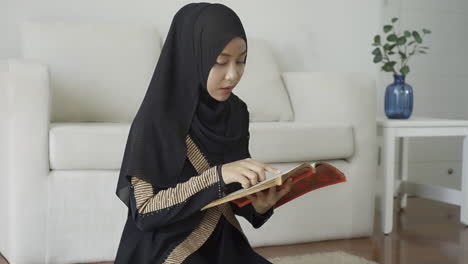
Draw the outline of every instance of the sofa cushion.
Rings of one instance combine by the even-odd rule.
[[[283,83],[280,71],[271,49],[265,40],[254,38],[248,38],[248,50],[247,61],[242,78],[236,87],[233,92],[245,101],[248,107],[250,114],[250,121],[255,122],[282,121],[292,121],[294,117],[292,108],[287,91]]]
[[[249,148],[251,156],[256,159],[269,163],[284,162],[303,162],[327,159],[345,159],[351,157],[354,153],[354,138],[352,125],[344,123],[324,122],[313,123],[307,122],[255,122],[250,124],[250,141]]]
[[[79,123],[51,123],[49,135],[49,154],[50,168],[54,170],[61,169],[70,169],[74,170],[83,169],[120,169],[126,142],[130,127],[130,123],[107,123],[85,122]]]
[[[342,123],[317,123],[279,122],[252,122],[250,126],[250,142],[249,149],[252,157],[266,163],[280,162],[298,162],[325,159],[344,159],[354,155],[353,130],[351,125]],[[51,123],[49,143],[50,168],[54,170],[66,169],[70,170],[91,169],[120,169],[127,136],[130,128],[130,123],[100,123],[86,122],[84,123]]]
[[[87,121],[110,122],[130,122],[136,113],[144,97],[160,53],[160,36],[154,27],[141,25],[81,22],[64,21],[47,19],[37,19],[21,23],[22,57],[26,59],[36,60],[48,66],[51,92],[52,92],[51,122],[74,122]]]

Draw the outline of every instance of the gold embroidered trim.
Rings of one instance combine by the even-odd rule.
[[[221,215],[224,215],[228,221],[238,229],[245,236],[240,225],[229,204],[222,204],[205,210],[205,214],[202,220],[199,224],[180,244],[176,246],[163,263],[168,264],[180,264],[190,255],[200,248],[205,243],[216,227],[220,219]],[[188,156],[193,166],[199,173],[210,167],[208,161],[190,137],[187,135],[186,141],[189,155]],[[219,186],[220,197],[227,195],[220,190],[220,184]]]
[[[173,249],[173,250],[165,260],[163,264],[179,264],[183,262],[188,256],[200,248],[205,242],[214,230],[221,216],[221,212],[214,207],[206,210],[206,212],[202,220],[198,226],[186,237],[186,239]]]
[[[134,194],[136,201],[136,206],[140,214],[146,214],[154,212],[179,204],[184,203],[188,198],[196,193],[217,183],[218,187],[219,197],[222,197],[221,189],[221,185],[219,181],[219,176],[216,169],[216,166],[210,167],[211,166],[203,154],[189,136],[188,134],[186,138],[187,152],[187,157],[200,175],[191,177],[188,181],[179,183],[174,187],[162,190],[154,194],[151,183],[145,181],[135,176],[131,177],[132,186],[134,189]]]
[[[190,161],[198,173],[200,173],[206,170],[211,167],[211,166],[208,161],[204,155],[193,141],[189,135],[186,136],[187,155]]]
[[[226,203],[216,206],[222,213],[227,220],[237,229],[243,234],[244,234],[240,224],[235,216],[230,203],[228,203],[230,202]]]
[[[200,175],[191,177],[187,182],[179,183],[174,187],[162,190],[154,194],[151,183],[145,181],[136,177],[132,177],[132,181],[135,191],[134,193],[136,201],[137,208],[140,214],[144,214],[164,209],[186,201],[192,195],[219,182],[219,176],[217,175],[216,166],[205,171]]]

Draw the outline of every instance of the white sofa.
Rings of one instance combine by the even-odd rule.
[[[128,211],[115,194],[117,179],[130,123],[142,100],[160,53],[164,35],[151,25],[121,24],[96,24],[42,19],[27,21],[21,24],[22,56],[9,60],[3,88],[8,89],[12,135],[9,141],[9,157],[10,173],[2,176],[0,185],[8,183],[11,199],[1,207],[4,234],[0,235],[0,251],[13,263],[69,263],[113,260]],[[272,52],[264,40],[248,37],[249,56],[244,75],[234,92],[248,104],[251,115],[250,134],[250,151],[253,158],[282,169],[304,162],[323,160],[335,165],[347,175],[347,182],[322,188],[298,198],[293,202],[278,208],[272,218],[259,229],[254,229],[244,218],[238,218],[253,247],[371,236],[373,230],[375,183],[377,161],[375,131],[375,82],[372,74],[364,73],[304,72],[280,72]]]

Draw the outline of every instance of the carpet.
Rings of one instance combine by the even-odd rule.
[[[314,253],[294,256],[277,257],[268,259],[270,261],[275,264],[377,264],[376,262],[368,260],[364,258],[347,253],[343,251],[335,251],[333,252]]]

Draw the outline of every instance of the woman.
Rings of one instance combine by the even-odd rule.
[[[128,215],[116,256],[115,263],[263,263],[271,263],[253,250],[234,215],[243,216],[257,229],[273,214],[273,204],[290,190],[290,185],[278,192],[272,187],[267,194],[256,194],[248,196],[252,203],[240,208],[231,202],[201,211],[206,204],[242,188],[246,188],[265,179],[265,170],[276,174],[280,171],[250,157],[248,148],[249,138],[249,114],[246,104],[231,91],[240,80],[244,70],[247,54],[247,40],[241,21],[233,10],[221,4],[202,3],[188,3],[175,14],[152,78],[142,103],[132,123],[126,145],[116,193],[128,208]]]

